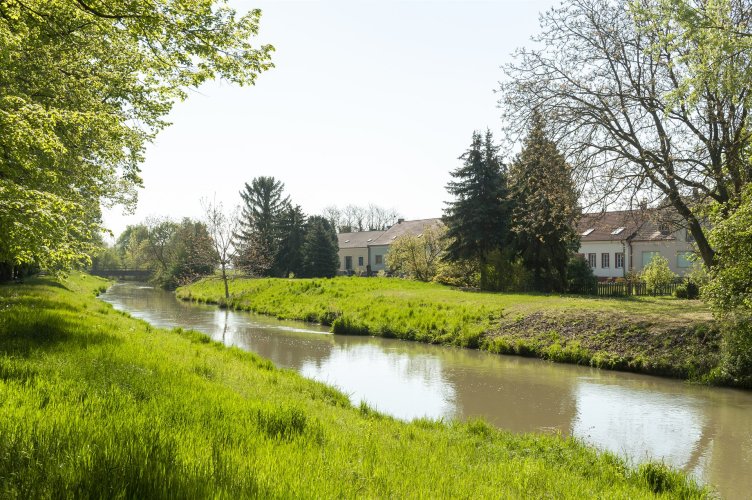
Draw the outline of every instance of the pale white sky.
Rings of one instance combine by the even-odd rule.
[[[473,130],[489,128],[500,136],[501,122],[494,92],[503,76],[499,66],[508,61],[514,49],[526,45],[538,29],[538,13],[559,3],[555,0],[440,1],[272,1],[239,0],[231,3],[243,12],[256,7],[263,9],[258,41],[275,45],[275,68],[259,76],[256,86],[240,88],[219,81],[205,86],[175,107],[169,118],[173,125],[161,133],[149,148],[142,172],[145,188],[140,191],[137,212],[127,216],[118,208],[104,212],[105,223],[117,236],[127,225],[140,222],[150,215],[200,218],[200,198],[215,195],[227,205],[237,205],[242,184],[259,175],[271,175],[285,182],[287,194],[309,214],[318,214],[325,206],[373,203],[398,210],[406,219],[440,217],[447,197],[445,186],[459,156],[469,144]]]

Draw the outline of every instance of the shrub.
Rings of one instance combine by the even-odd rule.
[[[726,315],[721,325],[723,338],[722,347],[722,357],[721,364],[724,375],[734,384],[744,386],[752,386],[752,313],[731,313]]]
[[[699,296],[699,289],[698,285],[691,281],[678,285],[674,293],[674,296],[681,299],[697,299]]]
[[[567,278],[568,290],[577,293],[589,293],[596,286],[597,280],[588,262],[582,256],[574,255],[569,260],[567,266]]]
[[[677,277],[671,270],[667,259],[659,255],[655,255],[647,266],[643,270],[641,276],[642,280],[646,282],[648,293],[654,293],[670,285]]]

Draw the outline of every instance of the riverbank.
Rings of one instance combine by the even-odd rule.
[[[199,497],[217,496],[306,497],[574,497],[649,498],[659,491],[670,497],[702,498],[708,493],[689,483],[683,475],[654,464],[631,468],[613,455],[595,452],[574,440],[554,436],[509,434],[479,421],[464,424],[417,420],[407,424],[379,414],[364,405],[354,408],[343,394],[325,385],[302,378],[292,371],[276,369],[270,362],[251,353],[225,347],[194,331],[156,329],[95,299],[95,292],[106,286],[106,281],[77,274],[62,282],[42,278],[23,285],[0,285],[0,497],[52,496]]]
[[[605,298],[531,294],[508,294],[467,292],[436,284],[384,278],[339,277],[334,279],[235,279],[230,284],[231,298],[226,302],[222,282],[216,279],[208,279],[177,289],[178,298],[270,315],[283,319],[294,319],[329,324],[334,333],[372,335],[484,349],[496,353],[521,355],[611,369],[697,380],[707,376],[720,362],[720,334],[707,307],[701,302],[662,297]]]

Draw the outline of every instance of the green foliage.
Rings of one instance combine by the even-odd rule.
[[[743,387],[752,388],[752,313],[736,311],[724,315],[721,322],[723,335],[721,373],[718,381],[725,383]]]
[[[443,225],[426,227],[420,235],[406,234],[396,239],[389,247],[389,251],[386,256],[386,265],[392,274],[402,275],[421,281],[431,281],[436,277],[441,256],[445,253],[447,241],[445,237],[446,229]]]
[[[513,435],[476,420],[468,424],[421,420],[410,423],[381,416],[366,405],[352,407],[343,394],[323,384],[305,379],[290,370],[279,370],[257,355],[220,345],[194,333],[156,329],[96,301],[92,294],[104,281],[76,275],[61,285],[41,280],[34,285],[0,286],[0,471],[0,497],[52,497],[50,496],[139,498],[252,497],[276,498],[299,497],[333,498],[372,497],[557,497],[652,498],[656,481],[646,482],[647,474],[631,468],[614,455],[598,452],[573,439],[537,434]],[[678,473],[675,480],[661,481],[663,494],[685,498],[703,498],[709,494]]]
[[[667,259],[659,254],[653,256],[650,262],[646,265],[641,273],[641,279],[645,282],[649,293],[655,293],[659,290],[664,288],[671,284],[677,277],[671,270]]]
[[[512,226],[514,246],[526,267],[532,270],[537,289],[562,291],[566,290],[566,270],[571,252],[579,246],[579,238],[576,232],[576,220],[579,215],[578,196],[572,177],[572,170],[554,142],[547,137],[542,115],[535,113],[522,150],[510,167],[509,177],[512,205]]]
[[[339,267],[338,242],[336,233],[329,220],[321,216],[312,216],[308,218],[302,251],[303,267],[302,276],[307,277],[331,277],[335,276]]]
[[[437,271],[433,281],[440,284],[456,287],[469,288],[478,288],[480,284],[480,273],[478,263],[472,260],[461,259],[456,261],[440,260],[437,266]]]
[[[698,285],[692,281],[688,281],[679,285],[678,285],[674,293],[675,297],[683,299],[695,299],[699,298],[700,292]]]
[[[491,252],[502,247],[507,240],[509,211],[507,204],[507,185],[506,172],[498,156],[498,147],[494,145],[491,132],[487,131],[484,138],[477,130],[473,135],[470,148],[459,158],[463,160],[463,165],[450,173],[453,179],[445,188],[455,200],[449,202],[444,215],[444,221],[447,227],[446,237],[449,241],[445,261],[477,260],[479,267],[481,289],[488,289],[487,276],[487,258]]]
[[[87,263],[93,237],[101,228],[100,205],[122,203],[130,207],[135,204],[136,188],[140,186],[139,167],[148,144],[167,123],[164,119],[175,101],[186,98],[187,90],[217,77],[239,84],[253,84],[257,75],[270,67],[271,46],[252,47],[248,41],[257,33],[260,11],[254,10],[240,17],[222,2],[213,0],[103,2],[99,0],[9,0],[0,2],[0,149],[0,261],[13,264],[34,263],[53,271]]]
[[[597,285],[597,279],[592,269],[587,261],[582,256],[576,255],[572,255],[569,259],[566,272],[568,289],[575,293],[587,293]]]

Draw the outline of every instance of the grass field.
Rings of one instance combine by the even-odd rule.
[[[275,316],[281,319],[297,319],[330,325],[334,333],[365,334],[486,349],[493,352],[534,356],[560,361],[685,378],[701,378],[718,364],[720,335],[712,322],[709,310],[701,302],[662,297],[604,298],[532,294],[482,293],[463,291],[436,284],[386,278],[339,277],[334,279],[235,279],[230,284],[231,299],[225,302],[222,282],[216,279],[207,279],[177,290],[177,297]]]
[[[23,285],[0,285],[0,498],[70,497],[187,498],[223,497],[324,498],[360,497],[565,498],[702,498],[709,494],[662,465],[647,464],[633,469],[612,455],[593,451],[574,440],[542,435],[514,435],[494,429],[483,422],[449,423],[421,420],[405,423],[381,415],[364,406],[352,407],[344,395],[325,385],[305,379],[251,353],[224,347],[198,332],[155,329],[95,299],[94,294],[107,284],[102,280],[76,274],[62,283],[43,278]]]

